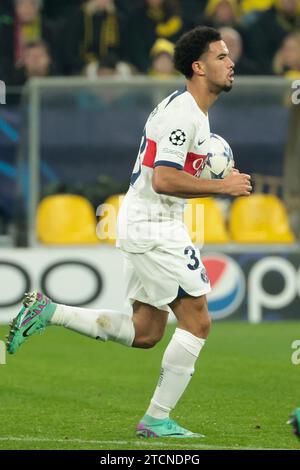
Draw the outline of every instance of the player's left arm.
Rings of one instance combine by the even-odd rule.
[[[186,199],[191,198],[197,198],[206,195],[222,195],[226,194],[232,196],[250,196],[252,188],[249,175],[233,171],[224,179],[199,179],[184,171],[164,166],[160,166],[154,169],[152,184],[154,191],[158,193],[182,198]]]
[[[249,195],[251,191],[250,176],[241,174],[237,171],[233,171],[230,175],[223,180],[213,180],[199,179],[188,173],[183,171],[187,155],[193,147],[197,130],[199,123],[197,123],[187,115],[180,115],[180,119],[175,115],[169,116],[165,122],[157,142],[157,148],[152,181],[152,186],[155,192],[162,194],[183,198],[192,198],[205,197],[209,195],[213,195],[225,194],[235,196],[245,196]]]

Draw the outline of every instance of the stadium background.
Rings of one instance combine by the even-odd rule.
[[[296,0],[182,1],[146,0],[39,1],[31,0],[2,1],[0,7],[0,79],[6,84],[6,97],[0,101],[0,323],[6,324],[18,309],[24,290],[40,288],[60,303],[131,310],[124,303],[120,253],[114,248],[114,237],[105,233],[98,216],[101,204],[109,202],[117,210],[119,198],[126,190],[136,156],[145,119],[157,102],[184,83],[171,67],[173,44],[181,33],[198,24],[208,24],[222,29],[236,63],[236,83],[232,92],[220,98],[210,112],[211,131],[221,135],[231,144],[238,169],[253,175],[254,195],[249,206],[240,208],[237,202],[227,199],[206,201],[203,257],[213,285],[209,306],[215,325],[210,343],[199,367],[206,379],[196,379],[191,393],[184,397],[178,411],[192,421],[187,409],[209,402],[214,392],[213,420],[207,410],[199,412],[201,426],[208,428],[209,440],[194,448],[295,448],[296,444],[284,424],[289,412],[300,403],[297,393],[298,369],[291,361],[293,341],[299,339],[300,275],[300,209],[299,108],[296,79],[300,79],[300,2]],[[30,409],[32,389],[37,400],[49,395],[47,411],[40,422],[37,415],[32,425],[23,416],[15,430],[7,414],[3,415],[0,448],[140,448],[133,438],[134,423],[127,416],[138,416],[134,400],[126,402],[126,386],[136,394],[135,384],[140,383],[144,394],[138,392],[142,409],[152,391],[166,339],[154,352],[126,352],[112,345],[103,347],[68,333],[54,330],[41,338],[35,338],[1,368],[2,397],[12,418],[20,406],[20,394],[25,394],[24,410]],[[88,431],[85,424],[99,409],[98,388],[107,407],[102,420],[96,419]],[[137,367],[119,372],[120,362],[125,354]],[[108,365],[96,379],[92,364],[104,359]],[[84,394],[83,409],[75,419],[74,414],[79,393]],[[36,372],[27,385],[23,384],[30,362]],[[119,435],[117,419],[123,419],[128,429]],[[90,386],[90,398],[81,377],[82,367]],[[70,379],[73,387],[53,394],[52,384],[60,391]],[[76,372],[69,364],[71,357],[78,362]],[[229,423],[230,433],[217,432]],[[8,327],[3,326],[0,331],[2,339]],[[145,379],[142,364],[149,369]],[[123,395],[126,406],[117,403]],[[51,432],[46,426],[51,414]],[[56,407],[64,417],[62,425]],[[196,228],[195,243],[200,242]]]

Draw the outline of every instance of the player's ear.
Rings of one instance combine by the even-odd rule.
[[[192,69],[195,75],[201,76],[205,76],[204,65],[202,61],[194,61],[192,64]]]

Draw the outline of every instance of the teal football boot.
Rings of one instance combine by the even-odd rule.
[[[300,408],[297,408],[293,413],[289,421],[288,420],[288,424],[292,425],[292,430],[296,437],[300,440]]]
[[[202,438],[206,436],[200,434],[194,433],[180,426],[174,421],[169,418],[163,419],[157,419],[152,417],[148,415],[145,415],[136,428],[136,432],[137,436],[147,438]]]
[[[10,331],[7,337],[7,342],[6,344],[8,353],[14,354],[18,349],[27,339],[30,336],[37,332],[42,331],[48,326],[56,308],[57,304],[53,303],[48,297],[39,292],[34,292],[30,293],[26,293],[23,300],[23,307],[10,325]]]

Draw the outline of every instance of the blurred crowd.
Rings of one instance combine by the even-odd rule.
[[[175,40],[184,32],[198,25],[210,25],[220,30],[236,66],[236,75],[280,75],[300,78],[300,0],[86,0],[0,0],[0,78],[8,85],[22,86],[28,78],[61,75],[86,75],[90,77],[112,75],[129,76],[133,74],[147,74],[163,78],[176,75],[172,60]]]

